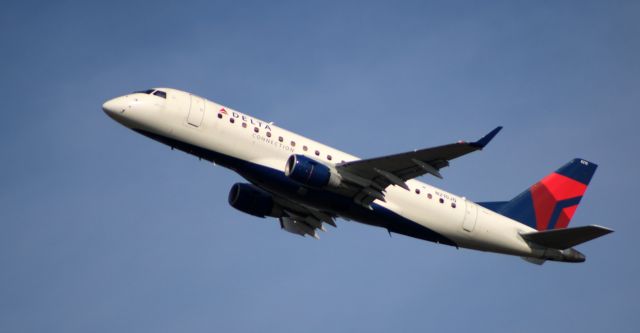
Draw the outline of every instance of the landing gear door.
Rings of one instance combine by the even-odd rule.
[[[190,108],[188,116],[188,123],[193,126],[198,127],[201,125],[203,119],[205,106],[204,100],[198,96],[190,95],[191,102],[190,104]]]
[[[465,214],[462,227],[465,231],[472,232],[474,229],[476,224],[477,214],[477,205],[472,202],[468,201],[465,200]]]

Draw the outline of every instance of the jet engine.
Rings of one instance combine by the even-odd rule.
[[[228,201],[231,206],[238,210],[251,215],[264,218],[266,216],[277,217],[281,216],[280,208],[275,204],[272,196],[268,193],[251,184],[243,183],[235,183],[229,192]]]
[[[302,184],[312,187],[321,188],[327,186],[337,187],[342,183],[342,178],[335,169],[320,162],[306,156],[297,154],[293,154],[287,160],[285,168],[285,175],[294,180]]]

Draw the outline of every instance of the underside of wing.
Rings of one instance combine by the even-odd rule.
[[[274,201],[283,208],[283,216],[279,217],[279,220],[281,228],[288,232],[302,236],[308,235],[317,239],[319,239],[317,231],[326,231],[323,224],[328,224],[336,228],[335,216],[329,213],[306,206],[284,198],[274,196]]]

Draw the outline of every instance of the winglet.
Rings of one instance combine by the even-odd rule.
[[[480,149],[482,149],[499,133],[502,128],[502,126],[498,126],[493,130],[477,141],[468,144],[476,147]]]

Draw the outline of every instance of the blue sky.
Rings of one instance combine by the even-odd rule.
[[[4,3],[0,16],[0,97],[3,102],[0,136],[0,331],[5,332],[249,332],[253,331],[366,332],[546,331],[637,332],[640,266],[637,256],[638,112],[640,101],[640,3],[632,1],[478,1],[415,2],[283,1],[25,2]],[[153,86],[168,86],[190,91],[365,158],[478,137],[500,124],[506,127],[485,151],[459,159],[443,172],[444,180],[425,178],[427,182],[478,201],[508,199],[575,156],[591,160],[601,165],[571,225],[602,224],[617,232],[579,247],[588,261],[579,265],[550,263],[538,267],[512,257],[455,249],[396,235],[390,239],[386,231],[342,220],[317,241],[282,232],[275,221],[258,219],[233,210],[226,202],[227,191],[241,177],[141,137],[107,118],[99,108],[109,98]]]

